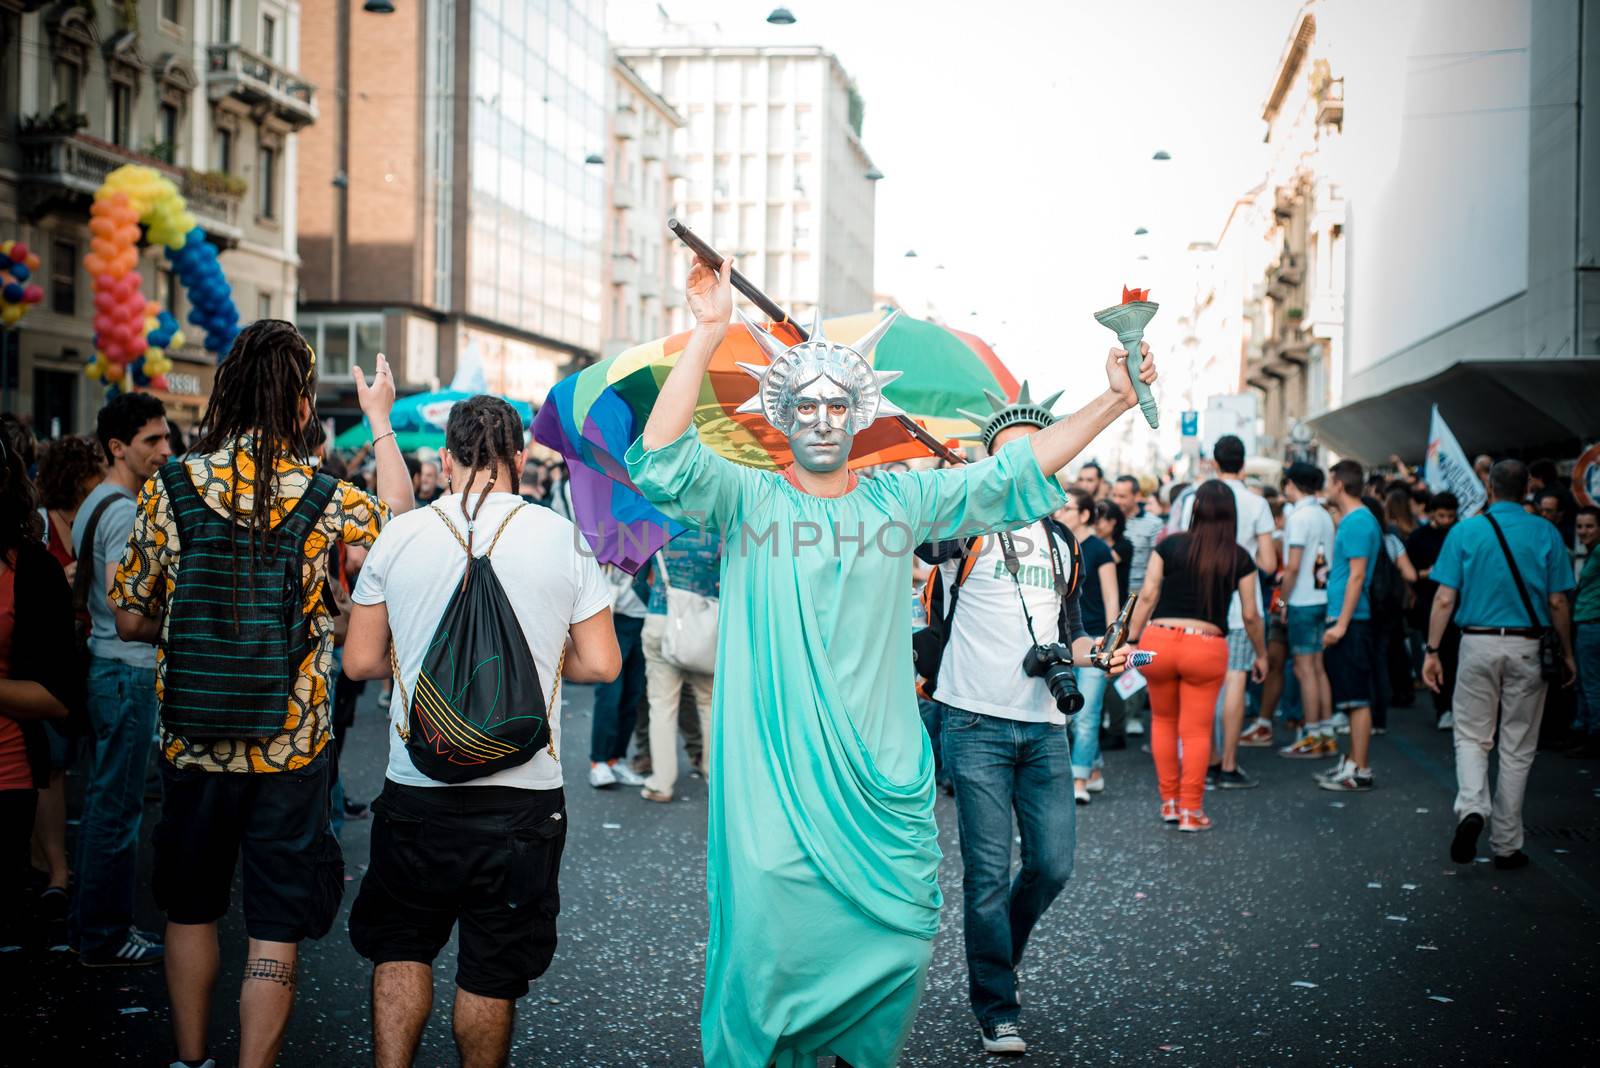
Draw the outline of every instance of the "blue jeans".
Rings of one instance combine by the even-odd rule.
[[[122,945],[134,918],[137,860],[145,786],[158,711],[154,669],[138,668],[113,659],[92,656],[88,676],[88,714],[93,733],[91,761],[87,776],[74,865],[79,888],[71,924],[81,954],[109,953]]]
[[[1105,671],[1091,667],[1074,667],[1074,674],[1078,688],[1084,699],[1084,705],[1071,722],[1071,766],[1074,779],[1087,779],[1094,768],[1103,766],[1099,739],[1108,676]]]
[[[943,705],[943,753],[954,783],[963,863],[964,930],[971,1006],[982,1025],[1019,1019],[1015,971],[1033,927],[1072,875],[1076,833],[1069,745],[1065,726],[1005,720]],[[1021,869],[1012,876],[1013,810],[1021,843]]]
[[[629,742],[634,730],[638,709],[646,691],[646,664],[642,644],[643,619],[614,614],[613,621],[622,659],[622,669],[616,679],[596,686],[594,690],[590,762],[601,763],[620,759],[626,756]]]
[[[1577,664],[1577,717],[1574,723],[1574,730],[1591,736],[1600,736],[1600,623],[1590,622],[1576,625],[1574,640],[1575,659]]]
[[[925,729],[929,736],[935,763],[936,783],[943,788],[951,783],[949,771],[944,762],[942,752],[942,726],[944,706],[936,701],[918,697],[919,712]]]

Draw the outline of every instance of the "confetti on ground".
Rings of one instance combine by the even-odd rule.
[[[1136,900],[1144,900],[1148,897],[1144,892],[1136,892],[1134,896]]]
[[[1320,949],[1320,943],[1308,943],[1307,948],[1314,949]]]
[[[1433,945],[1423,944],[1419,944],[1415,948],[1420,951],[1437,951],[1438,947]]]
[[[1418,889],[1418,884],[1410,883],[1406,883],[1401,886],[1402,891],[1412,891]]]
[[[1552,851],[1557,854],[1568,854],[1570,851],[1564,848],[1557,848]]]
[[[1308,989],[1313,989],[1317,988],[1318,984],[1303,980],[1292,981],[1291,986]]]
[[[1403,916],[1390,914],[1385,916],[1386,920],[1403,923],[1407,922],[1407,917]]]
[[[1453,1002],[1452,998],[1439,995],[1430,995],[1428,999],[1435,1002],[1443,1004],[1448,1004]]]
[[[1383,885],[1379,882],[1370,882],[1366,885],[1368,889],[1381,889]]]
[[[149,1011],[146,1007],[140,1006],[123,1007],[118,1011],[122,1015],[130,1015],[147,1013]]]
[[[602,823],[602,829],[613,830],[621,829],[621,824],[609,822]]]
[[[1329,803],[1330,807],[1342,809],[1342,808],[1346,807],[1344,802],[1340,801],[1334,801]]]
[[[1473,862],[1483,864],[1490,863],[1490,857],[1475,857]]]
[[[1428,814],[1430,811],[1430,809],[1426,807],[1417,807],[1414,811],[1418,814]]]

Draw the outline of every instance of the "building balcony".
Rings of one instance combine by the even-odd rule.
[[[660,297],[662,289],[662,281],[659,271],[641,270],[638,279],[637,286],[640,297],[648,299]]]
[[[665,156],[665,139],[659,131],[644,132],[640,140],[639,150],[641,158],[646,162],[660,161]]]
[[[265,58],[236,44],[209,46],[208,51],[207,91],[209,100],[216,101],[231,97],[255,108],[264,109],[297,130],[315,122],[318,114],[314,99],[314,87]]]
[[[1344,102],[1344,78],[1330,80],[1317,95],[1316,122],[1318,126],[1333,126],[1342,129]]]
[[[614,113],[612,134],[615,138],[625,140],[637,138],[640,132],[640,120],[637,111],[619,109]]]
[[[614,254],[612,258],[610,277],[611,283],[616,286],[632,286],[637,285],[639,277],[638,263],[632,255]]]
[[[631,184],[620,182],[614,182],[611,187],[611,206],[616,209],[623,210],[631,210],[637,206],[638,197],[635,190]]]
[[[131,163],[151,167],[171,179],[178,186],[196,220],[220,248],[236,247],[242,235],[239,218],[243,193],[242,182],[231,182],[224,176],[209,176],[189,171],[84,134],[52,133],[29,135],[19,139],[22,151],[21,182],[23,213],[35,219],[53,210],[65,210],[87,218],[94,194],[113,170]]]

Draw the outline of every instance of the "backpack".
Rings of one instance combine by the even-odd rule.
[[[1380,537],[1380,543],[1372,561],[1372,577],[1368,592],[1372,618],[1376,621],[1390,623],[1402,617],[1406,611],[1407,585],[1389,555],[1384,539]]]
[[[183,462],[173,459],[158,471],[179,532],[181,561],[167,609],[161,718],[168,730],[188,740],[265,739],[282,732],[300,667],[313,649],[313,639],[305,612],[302,576],[305,542],[335,493],[337,481],[324,473],[315,476],[306,492],[283,521],[251,549],[240,551],[239,540],[247,536],[233,520],[218,513],[200,497]]]
[[[468,555],[466,572],[440,617],[409,699],[393,644],[390,649],[391,665],[405,717],[395,727],[416,769],[433,780],[455,785],[527,763],[543,748],[556,758],[547,711],[556,706],[561,670],[559,661],[547,704],[538,671],[514,611],[491,563],[492,551],[514,516],[527,505],[521,502],[505,517],[483,556],[472,556],[456,527],[435,504],[429,506]]]

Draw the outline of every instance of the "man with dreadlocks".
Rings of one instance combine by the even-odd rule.
[[[158,645],[156,685],[161,708],[163,808],[155,836],[154,890],[166,917],[166,966],[178,1066],[215,1066],[205,1051],[210,1002],[218,971],[217,921],[227,912],[234,867],[243,858],[243,905],[249,945],[240,997],[240,1068],[273,1065],[283,1039],[296,984],[298,942],[327,933],[344,889],[342,856],[329,828],[329,678],[334,641],[326,587],[334,543],[371,546],[388,516],[412,508],[410,482],[388,418],[396,391],[386,359],[380,355],[372,384],[354,367],[356,394],[375,437],[378,497],[316,472],[306,462],[306,429],[313,417],[316,356],[292,323],[262,319],[245,328],[221,362],[195,448],[186,458],[168,463],[142,487],[134,527],[111,591],[120,636]]]
[[[745,410],[760,413],[787,438],[796,463],[780,475],[727,462],[703,445],[693,424],[710,358],[726,334],[732,312],[730,259],[719,273],[698,262],[689,274],[687,303],[697,323],[626,460],[635,486],[668,516],[721,531],[725,540],[710,764],[707,872],[710,924],[701,1030],[705,1061],[714,1068],[800,1068],[829,1053],[858,1068],[887,1068],[898,1061],[923,988],[941,905],[932,751],[915,705],[910,621],[911,548],[923,541],[1010,530],[1049,515],[1066,499],[1051,476],[1136,401],[1122,351],[1113,350],[1106,363],[1110,389],[1077,413],[1006,446],[985,462],[939,471],[887,473],[858,481],[847,465],[855,436],[894,408],[881,391],[896,372],[877,372],[866,357],[894,319],[892,314],[851,346],[832,343],[815,327],[808,342],[790,347],[755,323],[745,324],[770,363],[743,367],[761,381]],[[1141,379],[1155,379],[1147,356]]]

